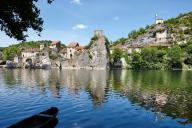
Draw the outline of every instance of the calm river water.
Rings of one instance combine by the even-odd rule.
[[[123,70],[103,71],[81,70],[30,70],[12,70],[0,69],[0,128],[4,128],[14,123],[48,108],[54,106],[59,108],[58,121],[57,128],[135,128],[192,128],[192,71],[131,71]]]

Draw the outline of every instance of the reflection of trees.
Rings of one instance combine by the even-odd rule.
[[[9,85],[10,88],[11,86],[16,84],[17,82],[17,80],[15,76],[16,75],[14,71],[15,70],[3,70],[2,73],[3,73],[3,77],[5,84]]]
[[[186,119],[186,120],[182,122],[177,121],[180,123],[186,124],[187,123],[192,123],[192,90],[192,86],[190,86],[192,81],[191,77],[192,73],[192,72],[168,71],[170,72],[160,71],[145,71],[141,72],[135,71],[118,71],[122,74],[117,75],[117,71],[116,73],[109,76],[114,76],[119,78],[113,78],[113,77],[110,79],[116,80],[112,85],[113,89],[119,92],[123,95],[126,95],[128,98],[132,103],[136,103],[143,107],[147,109],[152,109],[157,115],[158,117],[159,112],[164,113],[164,114],[173,118],[179,118]],[[129,75],[124,75],[125,77],[124,78],[120,75],[125,74],[127,73]],[[117,88],[117,82],[120,87]],[[126,84],[123,82],[127,81],[127,83]],[[122,73],[123,72],[127,72],[126,73]]]
[[[20,85],[26,87],[30,89],[39,89],[42,93],[50,91],[53,96],[58,98],[62,96],[61,90],[65,88],[70,95],[76,95],[80,92],[86,92],[92,101],[94,105],[101,105],[105,101],[107,101],[108,93],[109,88],[116,93],[117,92],[121,96],[127,96],[130,101],[139,105],[147,109],[151,109],[152,110],[159,115],[159,113],[169,116],[173,118],[182,118],[187,120],[179,123],[192,123],[192,85],[191,87],[192,79],[192,72],[180,71],[132,71],[120,70],[104,71],[82,70],[59,70],[55,69],[51,70],[1,70],[3,75],[3,79],[5,84],[9,87],[13,88]]]

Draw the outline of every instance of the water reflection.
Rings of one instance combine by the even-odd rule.
[[[178,122],[182,124],[191,124],[192,122],[192,83],[191,85],[192,79],[192,72],[182,71],[184,72],[178,71],[167,72],[163,71],[145,71],[141,72],[129,71],[119,71],[118,76],[115,70],[112,74],[113,77],[115,78],[111,80],[112,84],[113,82],[112,87],[114,90],[118,90],[122,94],[128,97],[128,98],[132,103],[136,103],[141,106],[147,108],[145,109],[150,109],[156,113],[158,118],[161,119],[165,116],[169,116],[173,118],[174,119],[178,119]],[[117,87],[117,81],[120,82]]]
[[[46,91],[50,91],[52,96],[56,98],[62,98],[62,94],[63,90],[67,90],[70,95],[74,96],[81,92],[86,92],[89,96],[89,98],[92,102],[93,106],[101,106],[111,100],[111,95],[116,94],[123,98],[127,98],[131,103],[152,111],[156,114],[156,121],[163,120],[166,116],[170,117],[176,121],[181,124],[192,124],[192,72],[188,71],[131,71],[121,70],[103,71],[81,70],[16,70],[3,70],[0,72],[3,76],[3,81],[6,88],[16,88],[21,85],[31,89],[35,89],[40,90],[42,94],[46,94]]]

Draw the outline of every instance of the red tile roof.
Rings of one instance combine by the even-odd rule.
[[[67,46],[70,48],[72,48],[79,47],[79,43],[77,42],[72,42]]]
[[[56,45],[61,43],[61,41],[52,41],[51,45]]]
[[[59,53],[67,53],[67,48],[64,48],[60,50]]]

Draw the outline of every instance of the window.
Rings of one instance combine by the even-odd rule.
[[[72,54],[70,54],[70,58],[72,59]]]

